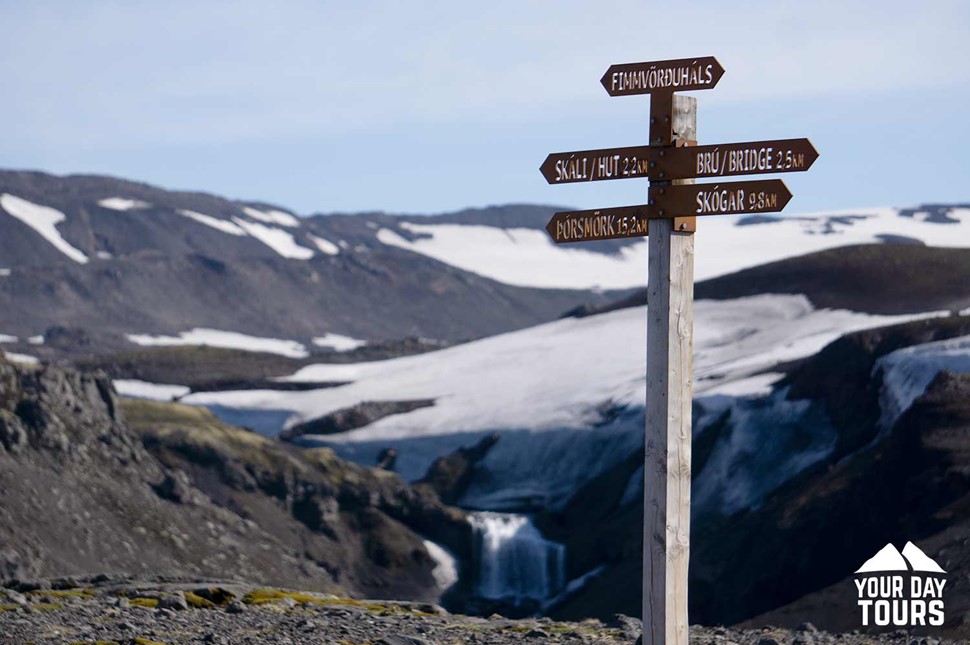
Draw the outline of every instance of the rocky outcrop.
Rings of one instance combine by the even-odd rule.
[[[491,434],[484,437],[474,446],[460,448],[456,451],[438,458],[434,461],[423,478],[415,483],[415,487],[432,490],[446,503],[455,504],[462,496],[471,482],[476,465],[483,460],[490,450],[499,440],[499,434]]]
[[[430,538],[467,557],[471,531],[460,511],[443,505],[433,493],[411,488],[395,474],[345,463],[324,448],[304,451],[223,423],[205,410],[164,403],[118,400],[107,376],[51,366],[18,367],[0,358],[0,499],[0,577],[7,579],[113,571],[242,579],[272,584],[299,584],[307,588],[370,596],[434,600],[441,594],[431,573],[435,564],[421,541]]]
[[[880,379],[873,372],[876,362],[880,357],[905,347],[948,339],[970,334],[970,316],[953,316],[918,321],[848,334],[830,343],[817,354],[795,366],[780,386],[789,386],[788,400],[809,399],[821,402],[827,415],[839,431],[837,445],[831,459],[837,460],[866,445],[875,438],[880,414],[879,401]]]
[[[418,399],[414,400],[384,401],[363,401],[351,407],[338,410],[318,418],[292,426],[279,434],[280,438],[286,441],[291,441],[305,435],[325,435],[342,433],[371,424],[383,418],[397,414],[402,414],[434,405],[434,399]]]

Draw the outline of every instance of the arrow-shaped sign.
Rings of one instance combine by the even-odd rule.
[[[808,139],[802,138],[683,147],[657,151],[654,165],[650,169],[650,178],[663,180],[796,172],[807,171],[819,155]]]
[[[648,228],[648,207],[643,205],[579,211],[556,212],[545,227],[555,243],[565,243],[639,237],[646,236]]]
[[[650,217],[667,218],[711,215],[768,213],[781,211],[791,199],[792,195],[782,180],[773,179],[709,184],[654,186],[649,187]]]
[[[636,146],[549,154],[539,169],[549,184],[571,183],[631,178],[645,178],[660,180],[734,176],[754,174],[797,172],[808,170],[818,157],[818,153],[807,138],[683,147],[659,146]]]
[[[650,176],[650,163],[654,159],[656,151],[648,146],[636,146],[593,150],[556,153],[549,154],[539,169],[549,184],[570,183],[628,178],[646,178]]]
[[[714,57],[700,57],[691,59],[683,59],[611,65],[601,79],[601,83],[611,96],[637,95],[658,92],[667,92],[712,89],[722,77],[724,70]]]

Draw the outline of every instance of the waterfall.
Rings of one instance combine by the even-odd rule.
[[[528,516],[493,512],[475,512],[468,516],[474,532],[476,576],[474,588],[476,597],[492,600],[499,600],[517,605],[527,601],[540,602],[556,595],[565,585],[565,546],[545,539]]]

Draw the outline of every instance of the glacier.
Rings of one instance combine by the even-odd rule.
[[[487,434],[497,433],[502,437],[482,461],[460,504],[468,508],[511,511],[561,507],[578,487],[642,447],[646,352],[646,307],[637,307],[585,318],[569,318],[420,355],[363,363],[310,365],[281,380],[295,382],[350,382],[339,387],[306,391],[263,390],[192,393],[181,401],[233,412],[237,424],[249,413],[289,411],[286,427],[367,401],[434,399],[434,406],[386,417],[364,427],[335,435],[303,437],[306,444],[331,446],[340,456],[365,464],[374,464],[380,451],[391,446],[398,451],[396,470],[409,481],[421,477],[436,457],[474,443]],[[723,301],[698,301],[695,306],[695,398],[703,410],[734,405],[737,422],[758,414],[790,435],[788,444],[805,450],[776,464],[780,471],[761,485],[739,485],[733,499],[711,493],[710,507],[730,510],[759,499],[774,485],[823,456],[831,443],[830,432],[821,426],[817,436],[805,437],[809,430],[794,421],[807,411],[777,395],[765,396],[779,376],[775,370],[780,363],[812,355],[843,333],[935,315],[877,316],[842,310],[815,309],[804,296],[762,295]],[[711,457],[709,477],[746,477],[752,482],[778,459],[751,453],[750,446],[769,437],[747,436],[742,428]],[[702,432],[706,422],[700,416],[696,425]],[[711,483],[712,492],[724,487]]]
[[[897,350],[880,358],[873,369],[874,375],[881,376],[882,383],[879,396],[881,409],[880,430],[885,434],[898,419],[926,389],[941,370],[970,374],[970,335],[945,340],[917,345]]]

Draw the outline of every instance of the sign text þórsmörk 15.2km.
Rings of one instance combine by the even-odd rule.
[[[647,236],[649,206],[639,205],[593,210],[556,212],[545,228],[556,243],[565,243],[598,240],[605,240]]]

